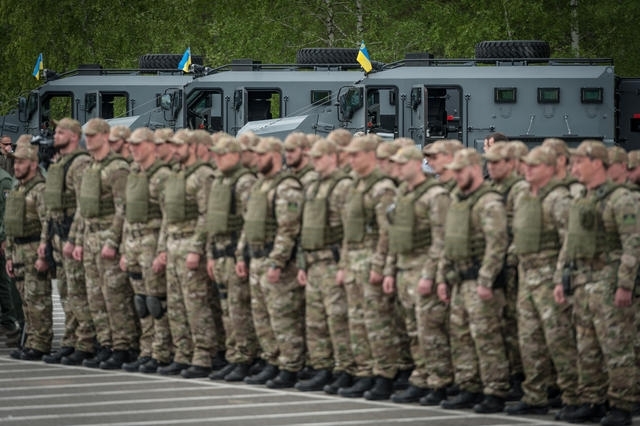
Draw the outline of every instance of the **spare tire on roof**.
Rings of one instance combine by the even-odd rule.
[[[139,69],[158,69],[177,70],[180,62],[184,54],[147,54],[139,57]],[[196,55],[192,55],[191,60],[192,64],[202,65],[204,64],[204,60],[203,56]]]
[[[536,40],[503,40],[501,41],[484,41],[480,42],[475,45],[475,55],[477,59],[546,59],[550,57],[550,47],[548,42]]]

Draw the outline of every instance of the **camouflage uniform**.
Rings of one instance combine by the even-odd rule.
[[[448,331],[449,308],[439,300],[436,291],[436,285],[445,281],[440,263],[444,246],[444,224],[450,200],[448,191],[431,177],[411,190],[403,183],[398,189],[393,210],[390,215],[390,246],[384,273],[385,276],[396,276],[397,293],[403,309],[403,315],[411,344],[411,353],[415,367],[409,380],[411,384],[419,388],[441,389],[451,384],[453,379]],[[401,215],[405,217],[403,209],[413,209],[413,225],[411,229],[404,228],[395,220]],[[417,285],[421,278],[433,280],[432,294],[424,296],[418,293]]]
[[[631,410],[636,399],[635,390],[634,314],[634,307],[616,307],[613,299],[618,287],[632,291],[640,257],[640,232],[637,221],[640,205],[628,189],[607,182],[597,187],[589,189],[584,198],[575,200],[571,207],[567,234],[558,262],[554,282],[561,282],[561,269],[568,265],[571,269],[571,283],[573,290],[573,306],[577,337],[579,383],[578,392],[580,403],[603,404],[607,398],[612,407],[627,411]]]
[[[305,288],[305,314],[306,336],[310,365],[317,370],[324,369],[355,374],[354,363],[349,340],[348,311],[347,299],[344,287],[336,284],[335,279],[340,252],[339,245],[342,240],[343,229],[341,216],[352,181],[344,172],[337,169],[333,173],[310,184],[305,190],[305,206],[303,216],[302,234],[298,268],[306,270],[307,280]],[[319,208],[324,209],[324,223],[320,224],[320,230],[311,224],[311,216],[319,214]],[[321,234],[321,241],[310,241],[314,232]]]
[[[79,206],[76,216],[81,218],[83,234],[77,234],[75,244],[83,247],[83,263],[85,272],[88,300],[98,342],[103,347],[110,347],[114,350],[125,351],[137,346],[137,327],[132,302],[133,294],[126,274],[120,270],[118,254],[115,259],[104,259],[100,253],[105,245],[118,250],[120,246],[124,216],[125,189],[129,166],[126,160],[117,154],[110,153],[100,161],[94,159],[84,172],[78,196]]]
[[[297,284],[295,257],[295,244],[299,234],[301,209],[303,195],[300,182],[286,171],[281,171],[273,176],[259,178],[251,190],[242,236],[236,252],[237,259],[242,253],[247,244],[251,257],[250,272],[251,302],[253,319],[256,333],[262,352],[261,357],[271,365],[277,365],[282,370],[293,372],[300,371],[304,362],[304,322],[303,318],[304,300],[303,288]],[[273,284],[268,281],[267,272],[272,266],[281,270],[279,283]],[[263,223],[266,228],[265,233],[249,231],[252,227],[261,228]],[[259,199],[265,201],[251,203]],[[256,234],[253,238],[250,234]]]
[[[37,259],[37,250],[40,243],[46,241],[46,232],[44,225],[46,221],[46,208],[42,194],[45,187],[44,177],[38,173],[28,181],[17,185],[7,197],[4,221],[7,240],[6,248],[7,258],[12,260],[16,286],[22,299],[25,322],[26,340],[24,348],[46,353],[50,351],[53,334],[51,283],[48,272],[38,272],[34,266]]]
[[[64,243],[69,240],[74,241],[75,237],[71,229],[77,206],[77,198],[83,173],[91,161],[90,157],[86,151],[78,149],[56,159],[49,167],[44,198],[48,210],[47,233],[50,237],[53,250],[53,256],[56,263],[56,274],[58,290],[65,315],[65,330],[61,343],[61,347],[71,347],[86,352],[94,352],[95,331],[88,305],[84,269],[82,263],[70,257],[63,256],[62,251]]]
[[[235,251],[242,227],[242,220],[237,220],[244,214],[251,189],[256,181],[255,175],[247,169],[240,166],[226,173],[220,173],[212,183],[209,196],[209,206],[207,210],[207,258],[215,260],[215,266],[214,273],[220,299],[226,339],[226,361],[237,364],[241,363],[245,364],[250,363],[256,358],[258,351],[258,345],[253,323],[251,308],[251,297],[248,277],[242,278],[235,273]],[[226,221],[215,214],[220,203],[218,198],[223,190],[229,196],[229,210],[220,214],[226,214]],[[227,226],[239,228],[231,231],[221,229]]]
[[[557,304],[554,299],[554,273],[561,244],[566,233],[571,196],[568,188],[560,182],[552,180],[535,195],[529,190],[521,191],[514,201],[513,248],[518,257],[519,284],[517,305],[520,349],[525,374],[523,402],[533,406],[547,406],[547,388],[553,385],[554,373],[558,387],[562,390],[562,402],[567,405],[577,405],[577,351],[575,343],[575,332],[571,318],[571,306],[567,304]]]
[[[172,338],[175,349],[174,362],[205,368],[211,368],[211,356],[216,353],[214,320],[211,304],[213,297],[218,297],[206,273],[206,258],[205,245],[207,232],[205,227],[207,200],[211,183],[214,178],[214,171],[209,165],[198,160],[195,163],[181,169],[168,179],[161,205],[163,213],[163,221],[156,253],[167,252],[166,274],[167,286],[167,307]],[[200,261],[198,267],[192,271],[186,267],[186,258],[189,253],[196,253],[200,255]],[[176,187],[170,191],[170,185]]]
[[[5,251],[0,251],[0,325],[2,325],[5,331],[12,333],[17,333],[16,324],[18,320],[23,321],[22,315],[21,302],[13,281],[7,274],[5,266],[6,262]],[[3,169],[0,172],[0,217],[4,218],[6,198],[13,186],[13,177]],[[4,229],[4,220],[0,224],[0,242],[6,240]],[[16,332],[11,330],[16,328]]]
[[[505,302],[504,289],[494,288],[494,282],[503,266],[507,245],[506,211],[500,195],[491,191],[487,183],[483,183],[479,188],[470,194],[462,194],[457,188],[453,193],[445,230],[445,275],[448,283],[451,287],[450,338],[456,383],[465,391],[504,398],[509,388],[509,369],[502,332],[501,320]],[[493,290],[493,297],[488,300],[481,300],[476,290],[479,285]],[[454,215],[465,219],[455,220]]]
[[[388,250],[388,221],[385,212],[393,200],[395,189],[393,181],[376,168],[372,173],[356,180],[347,198],[348,200],[343,219],[345,226],[345,238],[343,244],[341,264],[346,272],[345,286],[349,308],[349,327],[352,350],[356,364],[356,377],[365,377],[374,375],[389,379],[393,379],[398,371],[411,368],[412,362],[402,343],[403,335],[399,332],[401,325],[398,320],[395,295],[384,294],[381,284],[373,284],[369,282],[370,272],[374,271],[382,275]],[[363,211],[361,217],[357,217],[353,214],[359,209],[358,200],[362,200]]]
[[[126,219],[123,232],[122,253],[125,258],[129,280],[133,290],[136,310],[139,319],[141,331],[139,342],[139,358],[151,357],[163,365],[170,361],[171,337],[168,316],[166,315],[167,295],[166,274],[154,272],[152,266],[156,251],[162,219],[159,201],[164,183],[172,174],[169,166],[157,159],[148,169],[144,170],[137,164],[133,163],[127,179],[126,196]]]

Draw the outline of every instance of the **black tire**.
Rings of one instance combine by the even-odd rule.
[[[475,55],[477,59],[546,59],[550,57],[550,47],[548,42],[536,40],[507,40],[505,41],[484,41],[480,42],[475,45]]]
[[[139,69],[167,69],[176,70],[182,58],[183,54],[147,54],[139,57]],[[203,57],[198,55],[192,55],[191,58],[192,64],[203,65]]]
[[[296,56],[296,60],[297,64],[358,64],[356,60],[359,50],[354,48],[305,48],[298,50]]]

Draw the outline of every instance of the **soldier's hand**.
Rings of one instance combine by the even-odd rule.
[[[302,286],[305,286],[307,283],[307,275],[305,270],[301,269],[299,269],[297,275],[297,279],[298,283]]]
[[[448,304],[450,303],[450,299],[449,290],[447,284],[443,283],[439,283],[437,287],[437,294],[439,298],[443,303]]]
[[[43,243],[42,243],[38,245],[37,253],[38,257],[44,259],[46,256],[46,249],[47,245]]]
[[[554,298],[557,304],[562,304],[566,303],[566,298],[564,292],[563,285],[561,284],[556,284],[554,288]]]
[[[39,257],[36,261],[34,266],[37,271],[40,272],[45,272],[49,269],[49,265],[48,262],[44,259],[40,258]]]
[[[481,300],[491,300],[493,297],[493,293],[492,289],[489,288],[478,284],[477,289],[477,293]]]
[[[75,247],[74,244],[71,243],[67,241],[67,242],[64,243],[63,248],[63,255],[68,258],[73,258],[73,252]]]
[[[127,261],[125,256],[123,255],[121,255],[119,262],[119,268],[120,266],[121,271],[126,272],[127,270]]]
[[[75,260],[80,262],[81,261],[83,260],[83,247],[81,246],[75,246],[73,250],[72,256]]]
[[[431,294],[433,289],[433,280],[424,278],[421,278],[418,283],[418,285],[417,289],[419,294],[423,296],[427,296]]]
[[[15,276],[13,268],[13,263],[12,259],[7,259],[5,264],[5,268],[8,276],[12,278],[15,278]]]
[[[160,273],[165,270],[167,262],[167,256],[166,252],[162,252],[157,255],[152,264],[152,268],[153,272],[157,274]]]
[[[632,298],[632,292],[626,289],[618,287],[616,291],[615,296],[614,302],[616,307],[622,308],[631,306]]]
[[[236,262],[235,269],[236,275],[241,278],[246,278],[247,276],[247,267],[245,262],[240,260]]]
[[[113,248],[105,244],[102,248],[101,253],[101,257],[104,259],[112,260],[116,258],[116,250]]]
[[[345,273],[343,269],[339,269],[336,274],[336,284],[340,286],[344,284],[345,278]]]
[[[209,277],[212,281],[215,281],[215,260],[213,259],[208,259],[207,262],[207,273]]]
[[[369,280],[370,284],[374,284],[374,285],[382,283],[383,277],[381,274],[374,271],[370,271],[370,273]]]
[[[194,270],[198,268],[200,261],[200,255],[199,253],[189,252],[187,254],[185,263],[186,267],[190,270]]]
[[[386,294],[393,294],[395,291],[395,278],[392,276],[385,276],[383,279],[382,284],[383,292]]]
[[[276,284],[280,281],[281,269],[273,266],[268,269],[267,273],[267,277],[268,281],[272,284]]]

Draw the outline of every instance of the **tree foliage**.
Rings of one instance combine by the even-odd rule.
[[[38,54],[43,53],[45,67],[60,72],[76,69],[79,63],[97,63],[106,68],[136,68],[138,56],[149,53],[181,53],[190,45],[193,54],[203,55],[208,66],[220,66],[236,58],[252,58],[266,62],[292,63],[298,49],[305,47],[356,47],[364,40],[373,59],[382,62],[392,62],[403,58],[407,52],[428,51],[439,57],[472,57],[475,43],[484,40],[521,40],[532,39],[549,41],[554,57],[605,57],[614,58],[617,74],[624,76],[640,76],[640,49],[636,46],[640,28],[634,20],[640,15],[640,3],[636,0],[573,0],[577,7],[572,19],[571,0],[427,0],[420,2],[405,0],[390,2],[383,0],[282,0],[263,1],[199,0],[47,0],[3,0],[0,4],[0,28],[4,37],[0,40],[0,62],[3,78],[0,82],[0,114],[14,107],[17,98],[40,84],[30,75]],[[572,25],[579,30],[579,52],[572,51],[571,40]]]

